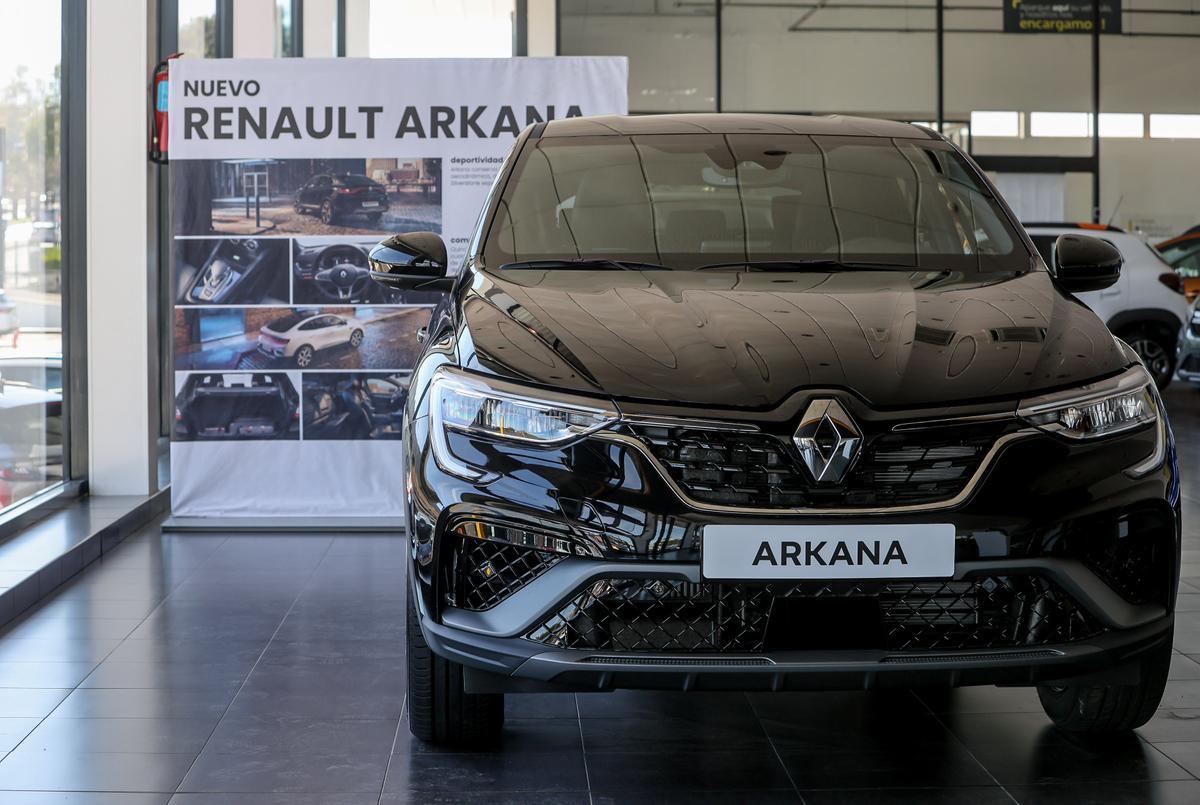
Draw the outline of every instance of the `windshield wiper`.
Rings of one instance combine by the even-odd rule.
[[[578,258],[574,259],[553,259],[521,261],[502,264],[499,270],[510,269],[570,269],[574,268],[583,269],[613,268],[632,271],[665,269],[669,267],[656,263],[620,260],[607,258]]]
[[[884,263],[862,262],[853,262],[831,259],[815,258],[813,259],[781,260],[747,260],[713,263],[699,266],[695,270],[700,271],[713,269],[743,267],[749,270],[772,271],[819,271],[832,273],[842,271],[907,269],[916,270],[914,266]]]

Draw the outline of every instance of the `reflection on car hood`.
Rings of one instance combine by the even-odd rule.
[[[1081,303],[1057,291],[1045,271],[987,276],[903,271],[860,271],[836,273],[532,270],[479,273],[463,301],[462,362],[466,368],[546,385],[623,398],[723,407],[771,408],[803,388],[842,388],[881,408],[1017,398],[1038,390],[1067,386],[1119,370],[1128,362],[1102,322]]]

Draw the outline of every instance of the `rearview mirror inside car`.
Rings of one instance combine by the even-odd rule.
[[[371,277],[384,285],[403,290],[447,291],[453,286],[453,278],[446,276],[447,262],[446,246],[439,234],[431,232],[413,232],[393,236],[375,246],[369,254],[369,260]]]
[[[1070,292],[1084,292],[1104,289],[1114,284],[1119,279],[1123,258],[1119,250],[1111,244],[1098,238],[1071,234],[1060,235],[1055,244],[1055,265],[1052,271],[1059,285]]]

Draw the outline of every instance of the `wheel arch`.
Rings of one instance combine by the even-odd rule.
[[[1157,308],[1138,308],[1119,312],[1108,320],[1107,326],[1115,335],[1141,328],[1148,329],[1165,336],[1169,342],[1173,345],[1183,324],[1176,315],[1168,310]]]

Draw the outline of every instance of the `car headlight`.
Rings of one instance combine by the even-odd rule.
[[[446,440],[446,431],[456,431],[495,440],[516,442],[538,447],[560,446],[616,423],[620,414],[611,402],[526,387],[498,379],[486,378],[443,368],[437,372],[431,382],[431,434],[435,457],[442,469],[469,480],[478,481],[490,475],[485,469],[466,464],[452,453]]]
[[[1040,428],[1069,438],[1083,440],[1099,438],[1132,429],[1156,421],[1159,417],[1158,404],[1152,380],[1144,368],[1139,366],[1115,379],[1021,403],[1018,413],[1025,421]]]

